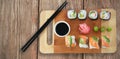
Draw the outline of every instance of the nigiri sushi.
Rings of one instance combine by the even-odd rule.
[[[110,46],[109,43],[110,45],[110,41],[109,37],[104,35],[104,37],[103,35],[101,41],[102,39],[102,48],[106,48]]]
[[[65,37],[65,45],[68,47],[75,47],[76,45],[75,36],[72,35],[72,36],[69,35]]]
[[[90,49],[99,49],[100,48],[98,42],[99,44],[99,38],[95,36],[91,36],[93,37],[89,37],[89,45]]]
[[[88,48],[88,37],[83,35],[80,35],[82,36],[78,36],[80,37],[79,40],[79,47],[82,48]]]
[[[111,13],[109,11],[103,10],[100,12],[100,18],[104,20],[109,20],[111,16]]]
[[[78,18],[81,20],[85,19],[87,15],[87,14],[86,10],[80,10],[78,14]]]
[[[76,14],[75,10],[68,10],[67,15],[68,18],[71,19],[75,19],[77,16],[77,12]]]
[[[89,18],[94,20],[97,19],[98,15],[97,11],[93,10],[90,11],[88,17],[89,15]]]

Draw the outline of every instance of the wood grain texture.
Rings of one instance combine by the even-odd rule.
[[[74,20],[72,20],[68,19],[67,14],[67,10],[63,10],[57,17],[56,15],[56,19],[55,17],[54,23],[61,21],[66,21],[70,26],[70,31],[69,35],[75,35],[76,44],[77,44],[75,48],[69,48],[65,46],[65,38],[63,37],[59,37],[55,34],[53,35],[54,37],[54,53],[101,53],[101,49],[92,49],[86,48],[88,49],[80,48],[79,46],[79,42],[78,44],[79,40],[79,36],[81,35],[85,35],[81,33],[80,34],[78,27],[79,29],[79,24],[81,24],[85,23],[91,27],[91,29],[90,33],[85,36],[91,37],[94,36],[101,37],[101,32],[100,31],[96,33],[97,32],[91,31],[94,29],[92,29],[95,25],[99,27],[101,27],[100,23],[101,25],[101,20],[99,17],[96,21],[90,20],[91,19],[87,17],[86,20],[82,21],[81,21],[77,18]],[[97,10],[99,14],[99,12],[102,10]],[[53,28],[55,25],[56,24],[53,24]],[[79,12],[77,9],[76,12]],[[89,11],[88,9],[87,12]]]
[[[37,29],[38,19],[37,21],[38,10],[37,12],[38,8],[38,5],[37,0],[28,0],[30,1],[26,0],[0,0],[0,59],[36,59],[37,57],[37,43],[34,42],[30,48],[24,53],[21,52],[20,49],[27,41],[34,33]]]
[[[98,11],[98,14],[100,14],[100,11],[105,10],[109,11],[110,13],[111,11],[111,17],[109,21],[102,21],[104,20],[100,21],[102,20],[98,17],[98,19],[96,21],[90,20],[91,19],[87,17],[86,20],[82,21],[80,21],[77,17],[76,19],[72,21],[67,18],[66,13],[67,15],[67,10],[65,9],[66,10],[62,10],[59,14],[59,15],[54,18],[52,28],[55,27],[55,23],[61,21],[66,21],[70,26],[70,31],[69,35],[75,35],[76,39],[77,46],[74,48],[69,48],[65,46],[65,37],[59,37],[55,34],[54,33],[53,31],[55,30],[51,29],[53,34],[51,34],[53,38],[53,40],[51,41],[53,41],[52,45],[48,45],[47,42],[47,28],[41,33],[40,38],[39,51],[44,54],[55,53],[112,53],[116,52],[116,11],[113,9],[100,9],[96,10]],[[92,49],[87,49],[79,48],[78,44],[79,40],[77,39],[79,39],[79,35],[83,35],[83,34],[79,32],[78,27],[79,27],[78,25],[82,23],[85,23],[89,25],[90,26],[92,31],[90,31],[90,33],[85,36],[91,37],[92,36],[96,36],[100,38],[104,35],[110,36],[110,41],[111,39],[110,46],[109,48]],[[41,20],[40,21],[40,26],[42,26],[46,21],[54,12],[56,10],[44,10],[46,11],[42,11],[40,14],[40,19],[43,19]],[[110,32],[104,31],[106,32],[94,32],[92,28],[95,26],[98,26],[99,28],[104,26],[105,28],[110,27],[112,27],[112,31]],[[101,48],[101,44],[100,42],[100,46]],[[78,11],[79,10],[75,11],[78,12]],[[86,11],[89,12],[89,10]],[[100,41],[101,43],[101,38]]]
[[[102,59],[100,58],[105,59],[119,59],[120,58],[120,54],[118,53],[120,53],[119,49],[120,49],[119,45],[120,47],[120,42],[119,37],[120,39],[119,34],[120,36],[120,30],[119,32],[120,28],[119,26],[120,24],[120,19],[119,21],[120,13],[119,14],[120,6],[119,8],[120,3],[119,5],[120,1],[118,0],[114,1],[116,0],[84,0],[84,5],[85,9],[91,8],[89,9],[95,9],[100,8],[98,9],[103,8],[112,8],[116,10],[117,12],[116,11],[117,15],[117,22],[116,20],[117,24],[117,49],[116,53],[110,54],[84,54],[84,59]]]
[[[70,7],[66,7],[67,9],[71,9],[73,8],[77,9],[80,8],[80,9],[84,7],[85,8],[97,9],[98,8],[114,8],[117,12],[117,43],[118,49],[117,47],[117,52],[113,54],[86,54],[83,56],[80,54],[62,54],[46,55],[39,53],[37,48],[37,39],[31,46],[28,50],[24,53],[21,52],[20,49],[26,42],[35,32],[38,28],[39,15],[42,10],[55,9],[62,4],[65,0],[0,0],[0,59],[58,59],[56,58],[61,59],[102,59],[100,58],[107,59],[119,59],[120,57],[120,35],[119,37],[120,33],[120,21],[119,19],[120,15],[119,10],[120,12],[120,0],[83,0],[83,2],[81,0],[77,0],[71,1],[73,0],[66,0],[70,2],[70,5],[68,5]],[[48,30],[51,29],[50,24]],[[70,6],[71,5],[75,6],[74,7]],[[46,38],[51,38],[50,36]],[[50,42],[50,40],[47,41]],[[50,35],[52,34],[47,34]],[[82,3],[84,2],[84,4]],[[39,11],[38,9],[39,7]]]
[[[17,9],[18,5],[18,1],[16,0],[11,0],[13,1],[7,0],[0,0],[0,59],[18,59],[19,57],[19,39],[17,31],[19,31],[17,29],[18,27],[17,22],[18,24],[17,16],[18,18],[17,14],[18,10]]]
[[[51,10],[55,9],[54,10],[58,8],[58,6],[59,6],[66,0],[56,0],[58,1],[54,0],[49,0],[51,1],[45,0],[40,0],[39,8],[40,6],[39,11],[41,12],[43,10],[49,10],[53,9]],[[55,55],[57,54],[54,54],[50,55],[52,54],[48,55],[44,55],[40,53],[38,53],[38,59],[58,59],[56,58],[61,59],[74,59],[72,58],[78,59],[82,59],[82,58],[81,54],[77,55],[78,54],[59,54]],[[50,38],[51,32],[50,34],[51,29],[50,31],[51,28],[50,27],[52,24],[47,27],[47,28],[49,32],[48,33],[48,37],[46,38],[51,39],[53,38],[51,38],[52,36]],[[80,4],[81,6],[81,0],[76,0],[79,1],[80,1],[79,3],[78,1],[79,6]],[[51,40],[48,40],[48,44],[50,41]],[[68,1],[71,3],[72,3],[72,1]],[[74,3],[73,5],[75,5]],[[66,5],[68,6],[70,5]],[[51,6],[53,7],[50,7]],[[46,9],[46,7],[47,7],[47,8]],[[66,8],[67,8],[67,7],[66,6]],[[71,7],[69,7],[69,8],[70,8]]]
[[[68,2],[68,6],[67,4],[66,9],[75,9],[73,10],[83,9],[83,0],[67,0]]]
[[[65,0],[69,2],[68,5],[66,6],[66,9],[76,9],[77,10],[77,9],[83,9],[83,0]],[[83,59],[83,54],[69,54],[69,57],[71,57],[71,59]],[[70,58],[69,59],[70,59]]]
[[[53,10],[54,9],[54,10],[58,8],[58,6],[60,6],[65,0],[58,0],[57,2],[56,0],[40,0],[40,3],[39,6],[40,6],[39,10],[41,12],[42,10]],[[46,56],[45,54],[41,54],[40,52],[38,53],[38,59],[68,59],[68,58],[71,59],[72,56],[69,55],[66,55],[66,54],[58,54],[56,55],[56,54],[47,54]],[[49,30],[52,24],[52,23],[47,28],[48,29],[49,33],[48,33],[48,37],[47,37],[49,40],[48,40],[49,43],[51,41],[51,38],[52,37],[50,32],[51,30]],[[48,7],[46,8],[46,7]],[[50,36],[51,36],[51,37]],[[74,56],[74,55],[73,56]]]
[[[51,38],[47,38],[48,36],[48,32],[52,29],[48,30],[47,31],[48,27],[45,29],[44,30],[40,35],[39,40],[39,52],[43,53],[44,54],[49,53],[47,54],[52,53],[54,53],[54,47],[53,49],[54,45],[53,40]],[[39,21],[40,25],[39,23],[40,27],[47,21],[47,19],[56,11],[52,10],[48,10],[50,11],[42,11],[40,14],[40,19]],[[52,40],[52,44],[48,44],[47,39],[51,39]],[[51,35],[54,35],[52,33],[51,33]],[[54,36],[52,36],[50,36],[52,37]],[[52,26],[51,25],[51,27],[52,27]],[[52,31],[53,33],[53,30]]]
[[[19,34],[20,46],[19,44],[20,48],[19,49],[25,44],[36,31],[38,29],[37,25],[38,27],[38,0],[19,0],[18,13],[18,20],[19,24],[18,22],[19,27],[18,30],[20,31],[18,31],[20,35]],[[24,52],[20,52],[20,57],[19,55],[20,59],[36,59],[37,57],[37,40],[35,40],[31,45],[26,51],[27,52],[22,53]]]

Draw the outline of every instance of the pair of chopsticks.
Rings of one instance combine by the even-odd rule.
[[[21,49],[24,53],[27,49],[33,42],[39,35],[47,26],[54,18],[58,15],[67,4],[67,1],[65,1],[55,12],[51,17],[47,20],[37,32],[30,38],[27,42]]]

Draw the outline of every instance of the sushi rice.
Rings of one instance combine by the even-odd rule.
[[[68,10],[67,15],[68,18],[71,19],[75,19],[77,16],[77,12],[76,14],[75,10]]]
[[[89,15],[88,15],[90,19],[97,19],[98,15],[97,11],[93,10],[92,9],[89,13]]]
[[[111,15],[111,13],[109,11],[103,10],[100,12],[100,18],[104,20],[109,20]]]
[[[78,14],[78,18],[81,19],[85,19],[87,15],[87,14],[86,10],[80,10]]]

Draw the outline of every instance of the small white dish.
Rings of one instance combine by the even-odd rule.
[[[69,34],[70,31],[70,25],[66,21],[58,21],[57,23],[56,22],[54,27],[54,32],[58,37],[64,37]],[[60,35],[56,32],[57,30],[56,30],[56,26],[58,26],[58,24],[63,23],[67,25],[68,30],[67,33],[65,35]],[[62,27],[60,28],[61,31],[64,31],[65,29],[63,29],[64,28],[64,25],[63,28]],[[63,30],[62,29],[63,29]]]

